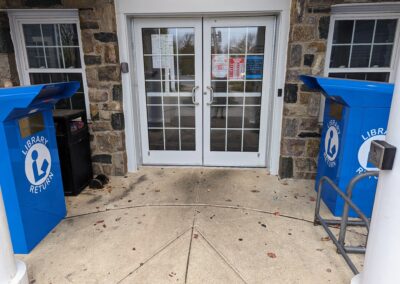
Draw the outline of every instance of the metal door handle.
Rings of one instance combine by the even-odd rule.
[[[207,88],[210,92],[210,101],[206,104],[209,105],[213,104],[214,96],[214,92],[212,87],[208,86],[207,87]]]
[[[192,88],[192,101],[194,105],[200,105],[198,104],[200,103],[196,102],[195,95],[196,91],[199,87],[200,86],[196,86]]]

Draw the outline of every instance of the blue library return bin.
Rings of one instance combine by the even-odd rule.
[[[0,172],[1,170],[0,181],[13,246],[15,253],[28,253],[66,216],[66,209],[54,126],[52,112],[54,106],[59,100],[71,97],[79,88],[79,82],[67,82],[0,89],[0,149],[1,155]]]
[[[312,90],[320,91],[326,98],[323,124],[318,161],[318,167],[316,181],[316,190],[321,177],[326,176],[333,180],[338,187],[345,191],[350,180],[355,176],[366,171],[378,170],[373,165],[368,163],[368,157],[371,141],[385,139],[387,125],[394,88],[393,84],[377,82],[321,77],[303,75],[299,78]],[[377,177],[370,177],[359,182],[354,189],[352,200],[362,211],[367,217],[371,216],[377,183]],[[327,183],[324,183],[322,197],[324,202],[335,216],[341,216],[343,209],[344,202]],[[349,216],[357,217],[355,213],[351,210]]]

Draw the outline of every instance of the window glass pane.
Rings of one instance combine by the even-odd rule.
[[[25,42],[26,46],[41,46],[43,45],[40,26],[39,24],[24,24],[22,25],[24,34]]]
[[[194,80],[195,76],[195,59],[194,55],[190,56],[180,56],[178,57],[179,71],[180,80]]]
[[[78,40],[78,36],[77,31],[76,24],[60,24],[60,30],[61,42],[63,46],[79,46]]]
[[[42,27],[43,39],[44,45],[49,46],[59,46],[60,44],[59,40],[58,25],[50,24],[43,24]]]
[[[333,46],[332,49],[331,54],[330,67],[342,67],[340,68],[348,67],[349,56],[350,52],[350,46],[346,46]]]
[[[181,123],[181,127],[192,128],[196,127],[195,126],[195,108],[191,106],[181,106],[180,109]]]
[[[159,48],[158,46],[153,48],[152,45],[154,44],[159,44],[158,40],[156,43],[152,40],[152,36],[154,38],[158,36],[159,32],[159,29],[147,28],[143,28],[142,31],[143,51],[144,54],[153,54],[153,52],[151,52],[155,49],[158,50]]]
[[[372,41],[373,32],[375,23],[375,20],[357,20],[356,22],[354,34],[354,38],[353,42],[356,43],[371,43]]]
[[[375,45],[373,48],[371,63],[371,67],[388,67],[390,66],[392,51],[392,45]]]
[[[179,127],[179,117],[178,106],[164,106],[164,126],[167,127]]]
[[[27,56],[29,67],[30,68],[46,68],[46,64],[44,56],[44,51],[42,47],[36,48],[27,47]]]
[[[76,93],[71,99],[71,108],[74,109],[85,109],[85,102],[84,93]]]
[[[230,28],[230,45],[229,52],[233,54],[244,54],[246,50],[246,38],[247,28]]]
[[[395,19],[390,19],[386,20],[377,20],[377,24],[375,34],[374,42],[377,43],[392,43],[394,42],[395,32],[396,32],[397,20]]]
[[[385,82],[389,82],[390,73],[388,72],[383,72],[381,73],[367,73],[366,78],[368,80],[372,81]]]
[[[367,45],[358,45],[352,47],[352,53],[350,67],[368,67],[369,63],[370,54],[371,46]]]
[[[62,53],[61,48],[56,48],[50,47],[52,48],[45,48],[47,65],[47,68],[64,68],[63,62],[62,59]]]
[[[228,128],[242,128],[243,109],[243,107],[242,106],[238,107],[234,106],[229,106],[228,109]]]
[[[260,121],[261,107],[259,106],[246,106],[245,108],[244,127],[245,128],[259,128],[260,126]]]
[[[164,150],[163,131],[162,129],[149,129],[148,132],[149,146],[149,150]]]
[[[342,73],[331,73],[330,72],[329,77],[340,78],[354,79],[363,80],[375,81],[382,82],[388,82],[389,80],[390,73],[388,72],[368,72],[364,73],[358,72],[354,72],[348,73],[350,72],[344,73],[346,72]]]
[[[228,52],[229,28],[212,28],[211,31],[211,53],[214,54],[227,54]]]
[[[351,43],[353,29],[354,21],[352,20],[341,20],[335,22],[333,39],[332,41],[334,44],[339,43]]]
[[[181,140],[181,150],[195,150],[195,130],[189,129],[182,129],[180,130]]]
[[[194,54],[194,32],[193,28],[180,28],[182,29],[178,29],[178,50],[179,54]]]
[[[265,27],[249,27],[248,30],[247,47],[248,53],[264,53],[265,35]]]
[[[211,128],[226,128],[226,107],[224,106],[212,106],[210,110],[211,114]]]
[[[225,151],[225,139],[226,131],[224,130],[213,130],[212,128],[211,132],[210,143],[211,151]]]
[[[242,131],[240,130],[228,130],[227,133],[227,150],[230,151],[241,151],[242,133]]]
[[[243,151],[246,152],[258,152],[259,138],[259,130],[245,130],[243,133]]]
[[[179,150],[179,129],[165,129],[165,149],[168,150]]]
[[[148,127],[162,127],[163,125],[163,119],[162,106],[147,106],[147,117]]]
[[[160,67],[161,63],[161,57],[159,56],[144,56],[144,67],[145,79],[161,80],[161,71]]]
[[[64,64],[66,69],[67,68],[79,68],[81,67],[80,54],[79,48],[63,48]]]

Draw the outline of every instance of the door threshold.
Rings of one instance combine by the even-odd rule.
[[[266,170],[268,174],[270,173],[269,169],[265,167],[249,167],[229,166],[200,166],[192,165],[194,166],[182,165],[142,165],[139,167],[139,171],[142,168],[168,168],[175,169],[173,168],[179,169],[183,168],[188,169],[220,169],[239,170],[247,170],[262,169]]]

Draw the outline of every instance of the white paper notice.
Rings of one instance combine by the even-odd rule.
[[[212,55],[212,78],[220,79],[225,78],[227,77],[228,69],[228,56],[226,55]]]
[[[152,54],[153,54],[152,58],[153,68],[169,68],[174,69],[174,62],[173,49],[174,39],[172,34],[164,34],[160,35],[156,34],[151,34],[152,50]]]

